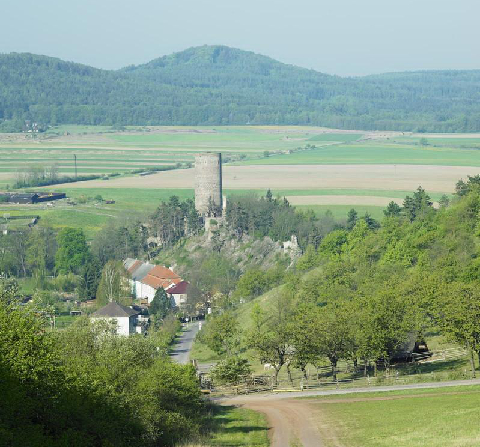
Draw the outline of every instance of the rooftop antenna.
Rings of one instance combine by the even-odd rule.
[[[75,179],[77,179],[77,158],[76,154],[74,154],[74,158],[75,172]]]

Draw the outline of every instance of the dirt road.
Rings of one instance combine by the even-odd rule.
[[[311,407],[307,401],[301,400],[289,399],[289,400],[267,401],[269,400],[247,402],[241,405],[242,406],[265,414],[270,428],[271,447],[290,447],[293,445],[298,445],[304,447],[320,447],[324,446],[322,440],[325,437],[319,431],[317,423],[317,414]]]
[[[316,391],[243,395],[221,401],[222,404],[239,406],[265,413],[270,429],[271,447],[289,447],[293,446],[312,447],[322,447],[327,446],[343,447],[342,443],[337,437],[334,429],[322,419],[322,412],[315,400],[295,399],[299,397],[337,395],[386,391],[396,391],[412,389],[427,389],[480,384],[480,379],[425,383],[407,385]],[[414,395],[408,396],[390,397],[395,399],[406,397],[422,397]],[[352,402],[360,400],[358,398],[352,397]],[[362,398],[361,400],[378,398]],[[347,402],[344,398],[341,402]]]

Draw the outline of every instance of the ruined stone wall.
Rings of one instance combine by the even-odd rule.
[[[206,216],[209,214],[209,206],[211,202],[217,208],[211,216],[220,216],[222,209],[222,166],[221,153],[204,153],[195,155],[195,207],[200,214]]]

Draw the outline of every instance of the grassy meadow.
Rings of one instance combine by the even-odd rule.
[[[311,399],[312,415],[318,422],[321,432],[323,433],[326,447],[340,445],[347,447],[422,447],[426,446],[445,447],[472,447],[480,445],[480,430],[478,426],[480,415],[480,408],[478,404],[480,397],[480,386],[472,386],[423,390],[411,390],[398,392],[372,393],[360,393]]]

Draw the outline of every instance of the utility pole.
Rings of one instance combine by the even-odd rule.
[[[77,158],[76,154],[74,154],[74,158],[75,172],[75,179],[77,179]]]

